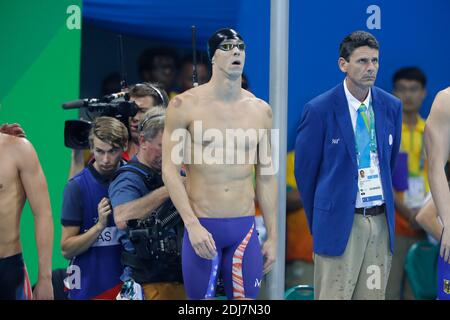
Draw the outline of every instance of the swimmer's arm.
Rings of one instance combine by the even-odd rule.
[[[268,239],[277,239],[277,225],[276,221],[277,211],[277,185],[276,180],[274,175],[269,175],[261,174],[261,169],[257,165],[256,176],[256,197],[262,211],[264,220],[264,223],[267,230]]]
[[[258,149],[258,159],[256,167],[256,197],[262,211],[265,226],[267,230],[267,238],[262,247],[262,252],[265,258],[263,269],[264,274],[269,273],[276,258],[277,242],[277,187],[273,165],[270,138],[270,129],[272,129],[272,114],[270,106],[266,103],[262,102],[261,107],[264,113],[264,127],[267,133],[264,138],[259,140]]]
[[[396,211],[402,216],[406,219],[412,224],[414,224],[415,220],[414,220],[417,214],[417,211],[409,208],[406,206],[403,200],[399,194],[395,193],[394,196],[394,203]]]
[[[162,153],[162,174],[164,182],[169,192],[170,197],[180,214],[186,227],[188,230],[190,226],[199,224],[199,220],[195,215],[189,201],[187,193],[180,174],[181,165],[182,159],[172,159],[172,151],[180,142],[177,140],[171,139],[173,134],[177,132],[186,133],[189,125],[188,112],[189,110],[185,100],[179,97],[176,97],[171,100],[167,109],[165,127],[163,136]]]
[[[416,220],[423,229],[429,234],[431,234],[436,241],[440,241],[441,236],[443,227],[438,220],[437,210],[433,200],[431,198],[419,212],[416,216]]]
[[[450,94],[447,88],[447,92],[439,92],[433,103],[430,114],[426,122],[425,133],[425,142],[428,159],[428,173],[430,186],[435,204],[444,226],[440,250],[440,255],[444,261],[448,261],[450,256],[450,208],[448,205],[450,202],[450,193],[445,174],[444,167],[449,155],[450,135]]]
[[[33,147],[29,141],[25,139],[20,139],[16,149],[17,151],[16,156],[20,177],[28,200],[34,216],[35,224],[36,241],[38,252],[38,264],[39,268],[38,273],[38,281],[45,280],[51,280],[52,264],[53,232],[54,233],[51,209],[46,179],[40,164],[36,153]]]
[[[273,168],[272,155],[270,139],[270,134],[265,137],[266,138],[261,139],[258,148],[258,159],[256,167],[256,197],[262,211],[265,225],[267,230],[268,239],[277,240],[277,225],[276,221],[277,213],[277,185]],[[269,133],[272,126],[272,114],[270,106],[265,102],[261,105],[264,109],[265,117],[264,115],[265,128]],[[260,159],[260,155],[264,155],[264,159]]]
[[[447,205],[450,203],[450,193],[444,169],[449,155],[450,149],[450,94],[441,92],[435,98],[429,117],[426,122],[425,135],[425,142],[428,161],[428,170],[430,187],[432,192],[434,201],[444,225],[450,227],[450,206]]]
[[[215,243],[211,234],[201,225],[199,220],[194,213],[189,201],[187,192],[180,174],[181,164],[183,159],[179,159],[172,158],[172,150],[178,150],[173,148],[183,142],[173,140],[172,134],[180,133],[185,136],[190,122],[189,118],[190,106],[184,99],[189,99],[192,97],[186,97],[182,98],[177,95],[169,104],[167,110],[165,128],[163,136],[162,157],[162,170],[164,182],[169,191],[170,197],[173,203],[179,212],[189,236],[189,240],[197,255],[206,259],[213,259],[217,254]]]

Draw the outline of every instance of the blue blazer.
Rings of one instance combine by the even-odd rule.
[[[354,133],[343,83],[313,99],[305,105],[297,134],[295,150],[295,176],[303,202],[313,240],[314,253],[331,256],[341,256],[344,252],[351,232],[354,216],[358,179],[358,175]],[[372,102],[375,118],[375,125],[379,163],[389,232],[391,253],[393,252],[394,240],[394,201],[391,177],[400,146],[402,122],[402,108],[400,100],[379,88],[372,86]]]

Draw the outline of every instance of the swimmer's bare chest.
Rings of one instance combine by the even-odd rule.
[[[0,251],[0,257],[6,257],[17,253],[21,251],[21,249],[19,237],[20,219],[25,200],[25,193],[21,182],[19,173],[11,156],[4,154],[0,156],[0,163],[2,164],[0,168]]]
[[[228,105],[223,103],[212,103],[199,106],[193,108],[192,117],[188,127],[190,145],[187,146],[194,154],[197,160],[203,159],[203,164],[233,165],[255,164],[256,159],[250,162],[249,156],[253,156],[257,148],[259,139],[263,129],[260,113],[250,102],[242,102]],[[241,157],[247,157],[246,161]],[[198,160],[193,164],[199,164]]]
[[[0,207],[0,214],[4,212],[9,214],[13,211],[21,210],[25,201],[25,193],[21,182],[19,173],[15,164],[11,157],[4,156],[3,154],[0,158],[0,163],[2,163],[0,170],[0,203],[3,203]]]

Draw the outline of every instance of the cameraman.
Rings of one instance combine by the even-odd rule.
[[[158,85],[153,83],[145,82],[131,85],[128,91],[129,101],[135,103],[138,108],[136,115],[128,119],[129,135],[128,148],[123,154],[123,158],[128,161],[137,153],[139,142],[139,134],[137,129],[139,121],[141,120],[146,111],[155,106],[167,107],[168,103],[168,98],[167,93]],[[81,171],[92,156],[90,152],[85,152],[85,150],[76,150],[74,149],[72,153],[71,166],[69,174],[69,178],[73,177],[76,174]]]
[[[114,219],[119,229],[124,229],[124,251],[122,257],[122,263],[126,266],[122,279],[125,283],[131,279],[142,286],[146,300],[185,299],[181,268],[181,256],[182,222],[180,218],[176,226],[162,232],[161,237],[152,243],[164,243],[167,248],[167,239],[175,240],[177,248],[161,252],[150,243],[155,237],[155,229],[151,227],[151,223],[146,224],[145,221],[152,221],[152,213],[170,201],[168,192],[162,181],[161,173],[162,139],[165,117],[165,108],[153,108],[145,114],[145,119],[138,125],[139,139],[139,149],[137,155],[124,167],[120,169],[117,176],[109,187],[109,193],[113,209]],[[136,239],[133,235],[138,225],[144,225],[148,227],[136,231],[144,231],[140,234],[148,233],[146,237]],[[125,170],[128,168],[132,166],[132,170]]]
[[[154,106],[163,107],[167,107],[168,103],[168,98],[167,93],[158,85],[153,83],[145,82],[143,83],[139,83],[131,86],[128,92],[130,101],[135,103],[138,108],[137,114],[133,117],[129,117],[130,139],[127,154],[130,160],[138,152],[139,146],[139,140],[138,123],[142,120],[145,113]]]
[[[71,260],[74,276],[78,267],[80,276],[79,286],[75,281],[70,286],[69,298],[77,300],[94,299],[115,299],[121,287],[120,276],[123,270],[120,260],[121,254],[121,246],[118,240],[118,232],[111,215],[111,208],[108,198],[108,187],[111,179],[116,170],[120,166],[123,152],[127,149],[128,132],[124,124],[112,117],[98,117],[93,124],[89,136],[89,142],[93,158],[83,170],[69,181],[65,187],[61,217],[62,228],[61,249],[64,257]]]

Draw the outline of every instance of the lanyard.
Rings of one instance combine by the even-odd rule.
[[[369,125],[367,122],[367,117],[363,117],[366,128],[369,132],[370,138],[370,153],[376,153],[377,151],[377,144],[375,126],[375,118],[373,110],[372,105],[373,104],[369,103],[368,112],[369,110]],[[359,165],[359,160],[360,154],[358,149],[358,145],[356,142],[355,147],[356,147],[357,161]]]

